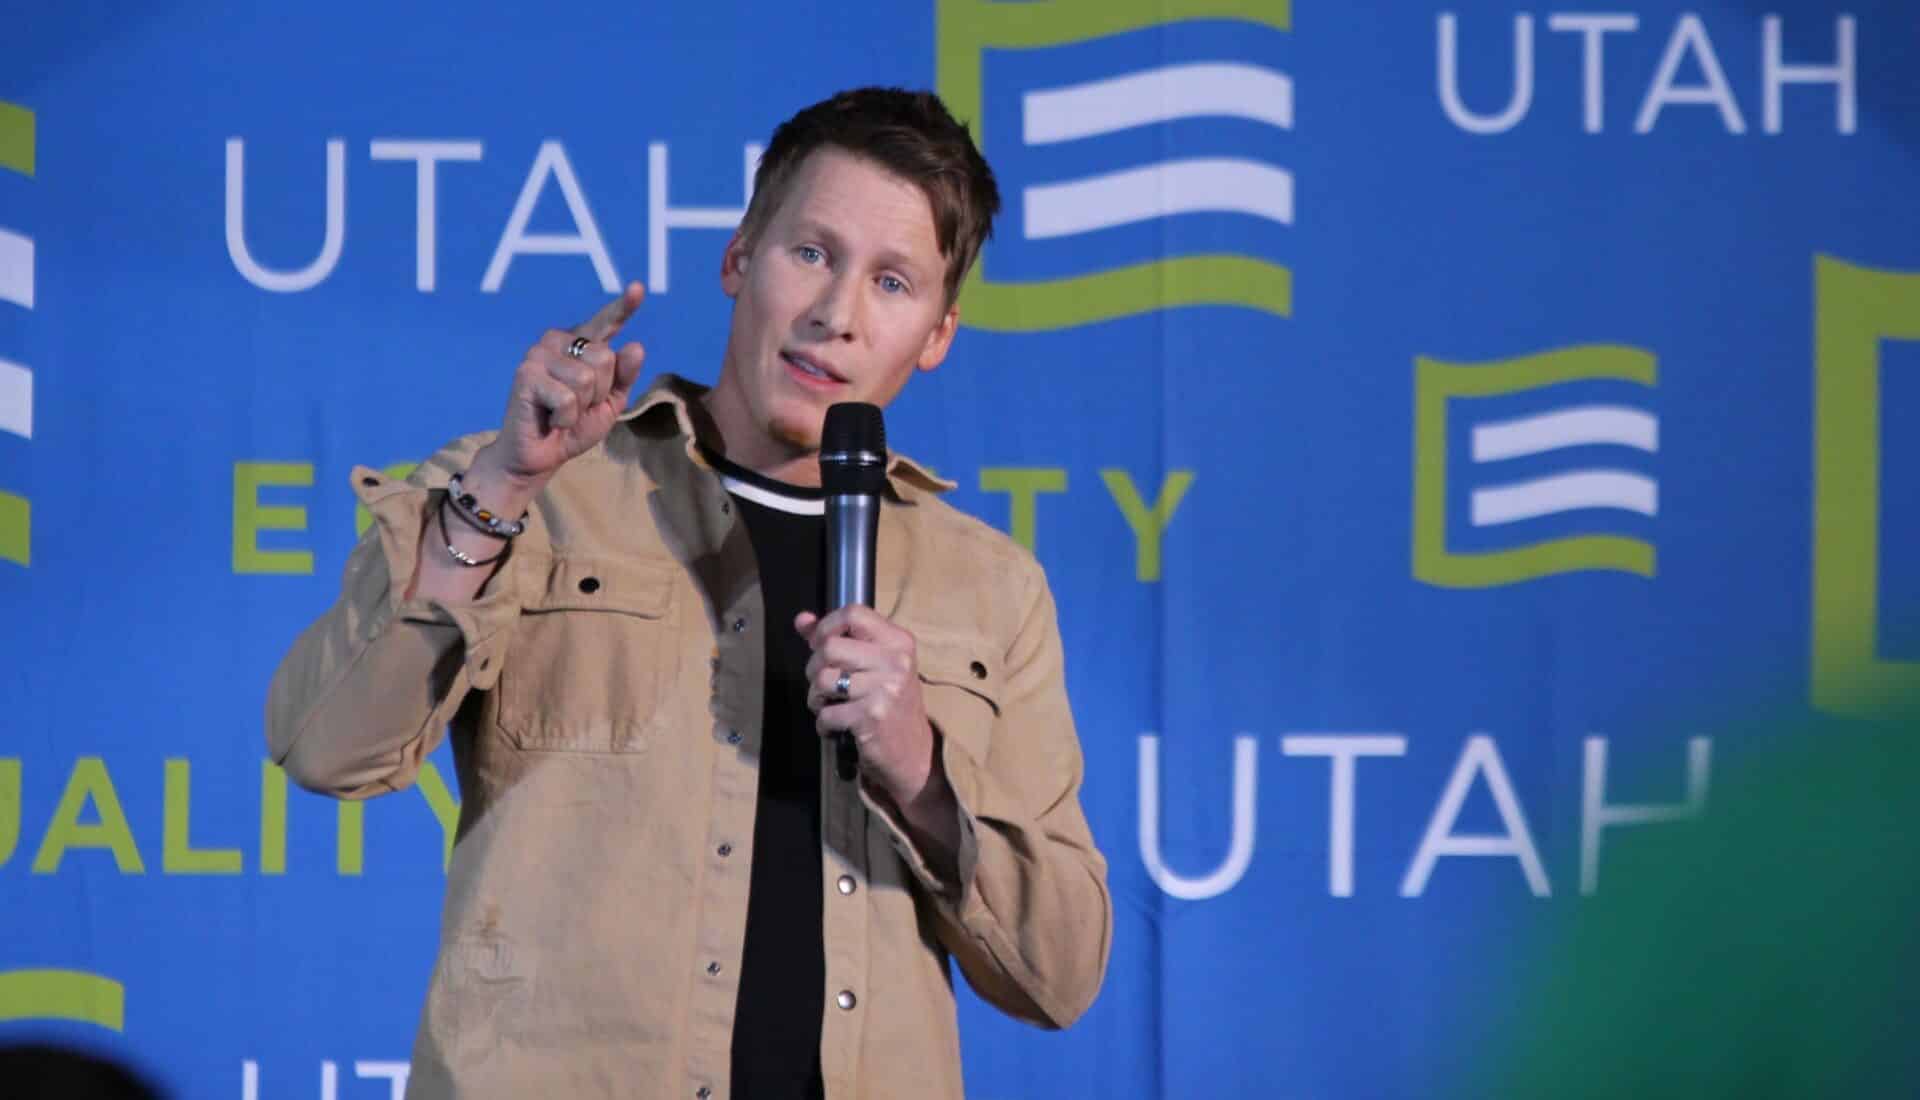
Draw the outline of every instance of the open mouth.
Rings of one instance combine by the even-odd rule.
[[[823,365],[807,356],[795,352],[781,351],[780,357],[791,373],[808,383],[823,386],[844,385],[847,380]]]

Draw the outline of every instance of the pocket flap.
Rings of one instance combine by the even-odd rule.
[[[925,683],[959,688],[980,698],[993,708],[995,715],[999,715],[1003,684],[1003,671],[999,657],[978,638],[916,635],[916,650],[920,677]]]
[[[529,612],[574,611],[606,611],[652,618],[663,618],[671,602],[677,568],[674,564],[607,557],[567,555],[553,557],[544,582],[534,581],[535,590],[522,607]]]

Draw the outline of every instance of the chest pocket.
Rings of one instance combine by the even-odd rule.
[[[998,655],[981,639],[961,635],[949,636],[916,632],[916,651],[925,704],[931,721],[945,737],[951,738],[976,761],[986,762],[993,727],[1000,714],[1004,688],[1003,669]]]
[[[678,576],[675,564],[569,555],[555,558],[542,587],[527,595],[508,659],[497,683],[497,720],[503,735],[523,750],[630,753],[644,751],[667,715],[681,660],[671,623]]]

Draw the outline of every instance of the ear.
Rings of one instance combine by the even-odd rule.
[[[730,298],[736,297],[744,285],[751,245],[737,229],[723,251],[722,259],[721,280],[723,292]]]
[[[928,336],[916,365],[920,371],[932,371],[944,361],[957,330],[959,311],[957,305],[949,308]]]

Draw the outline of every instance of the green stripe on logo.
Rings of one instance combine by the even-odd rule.
[[[991,283],[975,272],[963,289],[960,304],[962,323],[981,330],[1022,332],[1062,328],[1179,306],[1202,305],[1242,306],[1290,317],[1292,308],[1292,275],[1287,267],[1246,257],[1220,255],[1184,257],[1129,266],[1082,276],[1042,282]]]
[[[16,104],[0,101],[0,167],[4,167],[31,177],[35,174],[35,116],[33,112]]]
[[[24,498],[0,490],[0,559],[14,562],[23,566],[30,565],[30,502]]]
[[[63,1020],[94,1024],[117,1032],[124,1030],[124,987],[118,982],[104,976],[80,971],[50,970],[22,970],[0,973],[0,1022],[23,1020]]]

